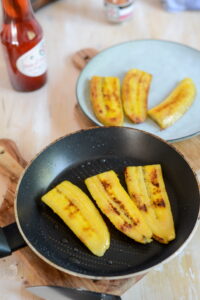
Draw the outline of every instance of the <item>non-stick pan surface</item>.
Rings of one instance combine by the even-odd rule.
[[[58,269],[76,275],[94,278],[106,278],[110,279],[127,277],[146,270],[168,259],[189,240],[197,222],[200,200],[198,185],[194,173],[185,160],[173,147],[160,139],[148,133],[129,128],[115,127],[101,127],[78,132],[60,139],[48,147],[35,158],[26,170],[19,185],[15,207],[18,226],[22,235],[30,247],[43,259]],[[84,182],[85,178],[107,170],[115,170],[124,186],[123,170],[127,166],[136,165],[157,164],[161,164],[165,183],[169,196],[175,222],[176,234],[176,239],[167,245],[163,245],[155,241],[146,245],[140,244],[118,232],[105,216],[103,217],[107,224],[111,235],[111,245],[103,257],[96,257],[85,247],[56,214],[51,211],[46,205],[41,202],[41,196],[57,184],[66,179],[77,185],[89,195]]]

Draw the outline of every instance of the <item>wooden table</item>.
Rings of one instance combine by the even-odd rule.
[[[71,58],[74,53],[83,48],[92,47],[100,50],[117,43],[134,39],[145,39],[150,38],[176,41],[200,49],[199,29],[200,25],[200,12],[186,12],[170,14],[164,11],[159,0],[136,0],[134,16],[132,20],[122,25],[114,25],[106,22],[103,12],[103,1],[85,0],[61,0],[38,11],[36,15],[45,32],[47,48],[49,71],[48,84],[40,90],[30,93],[19,93],[12,90],[7,75],[5,64],[1,50],[0,51],[0,138],[9,138],[15,141],[24,159],[28,161],[45,146],[55,139],[68,133],[73,132],[81,128],[88,128],[91,124],[76,107],[75,85],[79,72],[73,65]],[[193,300],[200,300],[200,262],[199,258],[200,240],[200,228],[198,228],[194,236],[185,249],[169,262],[147,274],[143,279],[133,286],[127,299],[143,299],[166,300],[170,299]],[[28,267],[28,259],[25,263],[23,258],[31,254],[29,248],[18,251],[8,258],[0,260],[0,300],[34,300],[39,299],[26,291],[23,287],[27,285],[46,284],[45,278],[49,277],[49,283],[54,281],[47,266],[42,266],[39,273],[35,274],[34,264]],[[200,136],[174,144],[185,156],[200,178]],[[133,279],[124,281],[121,286],[116,282],[109,283],[101,282],[97,283],[84,280],[77,281],[88,288],[121,294],[134,283]],[[73,286],[75,281],[71,276],[64,276],[66,285]],[[1,176],[0,180],[1,184],[0,193],[4,194],[6,179]],[[59,272],[58,284],[63,284],[63,278]],[[39,260],[35,255],[35,265]],[[55,270],[54,276],[58,275]]]

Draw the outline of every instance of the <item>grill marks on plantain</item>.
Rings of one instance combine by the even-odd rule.
[[[137,206],[140,211],[148,212],[148,209],[146,204],[142,203],[142,201],[141,197],[140,197],[136,194],[132,193],[130,196],[132,200],[133,199]]]
[[[120,83],[119,78],[115,77],[107,77],[93,76],[90,81],[90,97],[93,109],[97,119],[105,125],[110,126],[117,126],[122,125],[124,116],[123,114],[120,91]]]
[[[124,231],[138,225],[140,221],[138,220],[140,219],[132,218],[130,215],[126,209],[126,208],[124,205],[113,193],[111,184],[108,181],[104,180],[100,180],[101,183],[103,187],[109,196],[110,199],[109,204],[114,213],[115,213],[123,219],[124,223],[124,224],[120,226],[121,230]]]
[[[162,129],[164,129],[172,125],[182,117],[191,106],[195,99],[196,95],[196,88],[195,84],[191,78],[186,78],[181,81],[180,82],[162,102],[156,106],[147,111],[150,118],[156,122],[160,127]]]
[[[117,175],[113,170],[103,172],[85,179],[85,183],[92,197],[95,201],[98,207],[118,230],[139,243],[145,244],[151,242],[153,238],[159,242],[166,244],[175,238],[175,232],[172,213],[162,174],[161,165],[148,165],[146,166],[134,166],[126,167],[124,175],[126,184],[128,189],[128,194],[121,184]],[[48,205],[69,227],[75,234],[88,248],[92,253],[101,257],[110,246],[110,235],[108,229],[97,208],[87,195],[78,187],[70,182],[65,180],[48,192],[42,197],[42,201]]]
[[[64,209],[62,210],[65,210],[69,217],[72,218],[76,216],[80,213],[80,209],[72,202],[74,200],[70,200],[70,198],[65,195],[57,186],[55,189],[58,194],[60,194],[61,197],[63,197],[66,203],[66,206],[62,208]],[[80,215],[80,216],[83,220],[84,221],[89,224],[86,219],[83,215]]]
[[[147,112],[148,100],[149,91],[152,79],[152,75],[148,73],[141,70],[135,69],[131,69],[133,70],[128,71],[125,76],[123,80],[122,89],[122,100],[124,111],[127,117],[134,123],[140,123],[144,122],[147,116]]]
[[[90,234],[89,232],[93,233],[94,235],[95,231],[94,228],[90,226],[90,224],[88,221],[81,212],[77,205],[73,204],[75,203],[79,200],[78,199],[74,200],[72,197],[71,199],[64,194],[58,187],[55,188],[57,193],[63,196],[66,202],[66,206],[62,209],[65,210],[68,215],[69,218],[74,219],[77,221],[79,218],[79,222],[83,223],[82,224],[82,230],[84,231],[88,231],[87,235],[88,234]],[[82,236],[80,235],[78,237],[83,243],[84,241],[84,240]]]
[[[129,237],[136,241],[144,244],[152,241],[152,231],[147,225],[142,216],[140,212],[127,193],[121,184],[116,173],[112,170],[110,171],[104,172],[88,178],[85,181],[87,187],[91,195],[96,202],[98,206],[101,210],[109,219],[114,226],[119,230]]]
[[[156,169],[152,169],[151,173],[150,174],[150,181],[153,186],[154,186],[153,191],[153,195],[158,195],[160,196],[161,194],[160,183],[159,185],[158,178],[158,174]],[[153,201],[153,205],[156,207],[166,207],[166,205],[164,200],[161,196],[159,199],[159,197],[157,198]]]
[[[153,233],[153,238],[162,243],[166,244],[175,238],[175,232],[173,218],[170,203],[165,186],[162,174],[162,170],[160,165],[148,165],[146,166],[130,166],[125,169],[125,179],[127,186],[129,194],[132,200],[136,205],[145,219],[148,225],[151,229]]]
[[[47,193],[42,197],[42,201],[50,207],[68,226],[74,233],[88,248],[92,253],[98,256],[102,256],[109,247],[110,245],[110,236],[107,227],[98,210],[93,203],[83,191],[72,183],[68,181],[63,181],[54,188]]]

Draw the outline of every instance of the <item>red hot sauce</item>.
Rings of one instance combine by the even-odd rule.
[[[47,69],[43,35],[42,29],[35,17],[29,0],[2,0],[3,20],[3,24],[1,34],[1,40],[4,50],[10,80],[13,88],[19,91],[32,91],[40,88],[46,83],[47,77]]]

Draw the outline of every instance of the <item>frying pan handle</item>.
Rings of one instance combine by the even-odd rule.
[[[9,255],[14,251],[26,246],[26,244],[21,235],[19,231],[16,223],[13,223],[4,227],[0,228],[0,258],[5,257]]]

